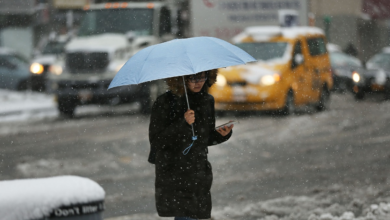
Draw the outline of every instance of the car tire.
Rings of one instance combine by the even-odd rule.
[[[59,99],[58,104],[57,108],[61,116],[70,117],[74,117],[76,106],[77,105],[66,103],[68,102],[60,101]]]
[[[319,100],[316,106],[316,109],[319,111],[323,111],[329,109],[330,99],[330,94],[329,90],[328,90],[326,85],[324,85],[323,89],[321,91]]]
[[[390,100],[390,80],[388,79],[387,79],[384,88],[385,86],[384,91],[384,99],[386,100]]]
[[[364,91],[360,91],[360,90],[356,93],[354,93],[354,96],[355,100],[363,100],[365,96],[365,92]]]
[[[17,86],[17,91],[24,91],[28,89],[29,87],[29,82],[28,80],[24,80],[20,82],[19,83]]]
[[[278,111],[279,115],[289,115],[294,114],[296,109],[295,108],[295,104],[293,92],[294,91],[290,90],[289,91],[286,96],[285,103],[284,107],[280,110]]]

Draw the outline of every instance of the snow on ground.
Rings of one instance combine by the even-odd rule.
[[[386,220],[390,219],[390,198],[384,198],[378,199],[378,204],[370,204],[364,199],[381,193],[369,186],[366,190],[352,190],[335,184],[327,189],[316,189],[322,191],[312,196],[290,196],[252,203],[244,205],[233,205],[225,207],[214,207],[212,213],[212,220],[279,220],[370,220]],[[138,219],[155,220],[159,220],[170,219],[158,217],[157,214],[137,214],[133,215],[110,218],[105,220],[134,220]]]
[[[364,190],[335,185],[324,189],[319,189],[314,193],[309,193],[302,195],[289,196],[262,201],[257,201],[241,205],[231,205],[224,207],[214,207],[212,214],[213,220],[243,219],[248,220],[296,220],[300,219],[317,220],[379,220],[390,219],[390,197],[386,197],[385,191],[379,191],[369,186]],[[52,95],[30,92],[13,92],[5,90],[0,90],[0,122],[32,120],[50,117],[54,118],[59,116]],[[299,130],[293,128],[310,128],[317,125],[310,118],[315,117],[333,117],[338,114],[342,114],[343,110],[332,110],[325,113],[310,115],[311,114],[287,118],[287,126],[277,127],[272,120],[262,122],[270,124],[269,131],[256,132],[257,137],[263,137],[262,141],[267,141],[267,135],[271,132],[279,135],[271,141],[276,142],[292,138]],[[42,176],[48,172],[52,175],[58,175],[59,173],[48,171],[62,169],[71,173],[85,175],[84,171],[77,171],[80,166],[87,166],[83,164],[79,164],[75,161],[62,162],[54,159],[43,159],[27,163],[26,162],[17,164],[16,171],[27,177]],[[244,131],[236,134],[230,142],[240,144],[240,139],[247,139],[246,136],[255,136],[251,132],[256,125],[249,123],[241,123],[236,126]],[[113,218],[109,220],[128,220],[143,219],[148,220],[169,219],[173,218],[161,218],[154,214],[141,213],[134,215]],[[59,123],[39,125],[36,129],[45,130],[51,126],[73,126],[85,123],[83,119],[66,121]],[[115,158],[108,158],[86,167],[97,169],[102,166],[117,167],[119,163]],[[110,111],[110,108],[100,108],[89,106],[76,109],[76,114]],[[356,125],[349,119],[343,119],[340,123],[339,130]],[[0,133],[12,133],[13,129],[8,126],[0,126]],[[312,132],[324,132],[330,129],[325,125]],[[222,154],[225,149],[216,147],[214,151],[216,155]],[[23,131],[23,125],[19,125],[15,132]],[[221,162],[224,158],[215,157],[215,163]],[[381,142],[383,138],[370,140],[372,141]],[[264,152],[264,157],[269,157],[269,153]],[[379,107],[388,109],[387,104]],[[360,125],[358,129],[366,129]],[[226,121],[218,121],[222,123]]]
[[[29,91],[13,91],[0,89],[0,123],[5,122],[18,122],[57,118],[60,116],[57,109],[57,105],[53,94],[48,94]],[[121,112],[137,111],[139,108],[139,103],[118,106],[98,106],[96,105],[80,106],[76,108],[75,115],[87,115],[114,111]]]
[[[53,95],[29,91],[25,91],[19,92],[0,89],[0,122],[15,121],[20,121],[27,120],[33,117],[37,118],[54,117],[59,114],[55,111],[56,106]]]
[[[75,176],[60,176],[48,178],[0,181],[0,215],[2,219],[8,220],[41,219],[50,214],[53,210],[62,206],[66,206],[78,204],[83,204],[92,202],[96,202],[104,200],[105,192],[102,187],[95,182],[86,178]]]

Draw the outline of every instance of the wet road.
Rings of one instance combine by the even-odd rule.
[[[390,150],[390,102],[382,100],[380,96],[369,96],[365,101],[355,102],[351,95],[333,94],[330,110],[323,112],[302,113],[286,117],[274,117],[268,114],[228,115],[218,118],[217,124],[221,124],[235,117],[241,122],[235,126],[233,138],[221,145],[211,147],[209,151],[209,160],[213,166],[214,180],[212,191],[214,208],[221,208],[234,204],[248,204],[264,200],[291,195],[311,195],[321,189],[335,184],[357,188],[375,187],[387,195],[390,182]],[[99,112],[88,115],[79,115],[74,119],[49,119],[31,122],[7,123],[0,124],[0,180],[63,175],[78,175],[90,178],[98,182],[106,190],[106,206],[105,217],[109,217],[141,213],[155,213],[154,200],[154,166],[147,163],[147,156],[149,151],[148,134],[149,117],[118,110],[113,112]]]

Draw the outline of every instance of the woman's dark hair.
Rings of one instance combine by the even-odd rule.
[[[166,79],[166,82],[168,86],[168,89],[172,91],[172,93],[173,93],[180,96],[184,95],[184,91],[182,75],[178,77],[174,77]],[[219,69],[212,69],[214,70],[203,71],[206,73],[207,79],[205,83],[205,86],[203,86],[202,91],[207,92],[208,92],[208,88],[212,86],[216,81],[218,70]],[[184,75],[185,81],[188,81],[191,76],[194,76],[192,75],[186,75],[185,77]],[[201,73],[196,73],[199,74]]]

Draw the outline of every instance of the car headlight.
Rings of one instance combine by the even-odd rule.
[[[216,84],[221,87],[225,86],[227,84],[227,80],[226,80],[225,76],[221,75],[217,75],[217,79]]]
[[[275,74],[271,75],[266,75],[262,77],[261,76],[260,83],[262,85],[267,86],[272,85],[279,81],[280,81],[280,75],[278,74]]]
[[[30,67],[30,71],[31,73],[39,75],[43,73],[44,72],[44,68],[42,64],[38,63],[32,63]]]
[[[352,78],[354,82],[358,83],[359,82],[361,78],[359,74],[360,73],[354,72],[352,74]]]
[[[49,72],[56,75],[61,75],[63,71],[63,68],[61,66],[57,65],[51,65],[49,68]]]

